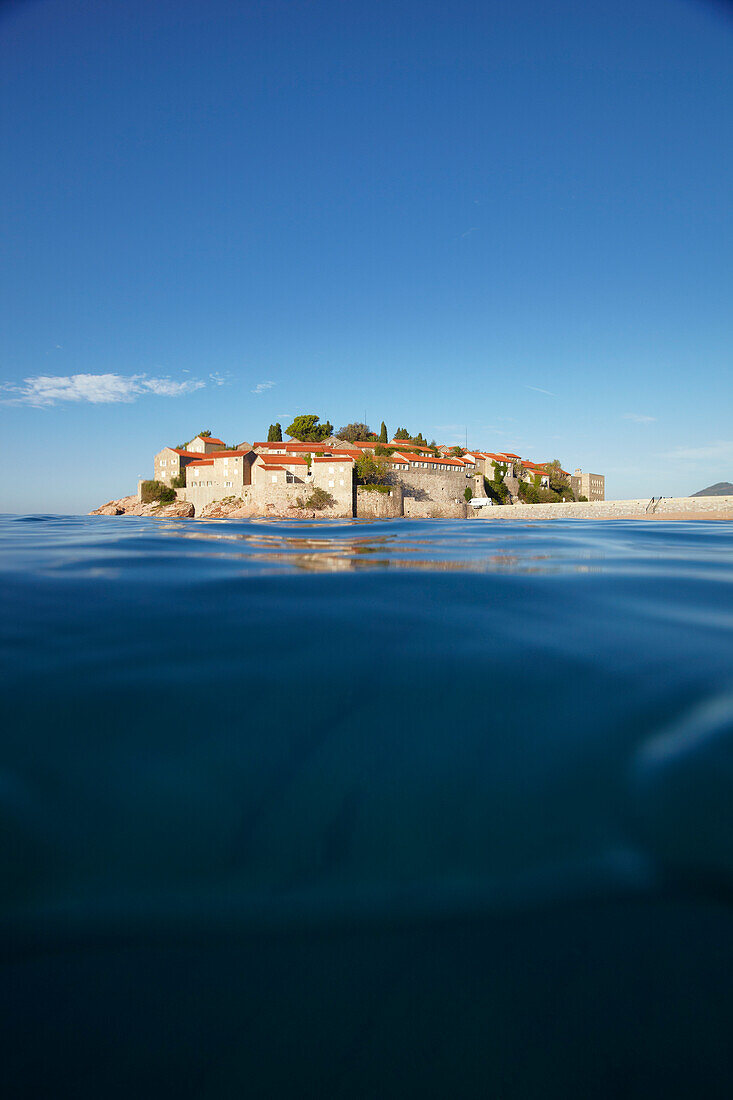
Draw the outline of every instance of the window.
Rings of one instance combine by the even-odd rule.
[[[333,479],[328,481],[329,488],[335,487],[334,486],[334,480]]]
[[[344,485],[344,479],[340,479],[339,483],[341,487],[342,486]]]
[[[272,483],[276,483],[277,481],[277,475],[272,474],[271,477]]]

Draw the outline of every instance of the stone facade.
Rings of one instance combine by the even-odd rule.
[[[169,447],[165,447],[159,453],[154,456],[154,466],[153,479],[170,486],[173,480],[181,475],[190,462],[200,459],[201,455],[194,452]]]
[[[686,497],[661,499],[652,506],[648,498],[625,500],[539,504],[528,504],[500,507],[469,509],[469,517],[484,520],[547,520],[571,518],[585,520],[602,519],[607,520],[632,518],[639,519],[663,519],[667,517],[677,519],[716,518],[723,519],[733,519],[733,496],[700,498]]]
[[[403,516],[403,493],[401,485],[395,484],[390,487],[389,493],[372,490],[364,486],[358,486],[356,490],[356,517],[364,519],[380,519],[397,518]]]
[[[585,496],[588,501],[605,501],[605,475],[587,473],[583,473],[581,469],[576,469],[574,475],[570,479],[572,488],[575,495],[576,499],[580,496]]]
[[[226,445],[222,440],[214,437],[207,437],[198,435],[187,446],[186,450],[199,454],[208,454],[212,452],[226,450]]]

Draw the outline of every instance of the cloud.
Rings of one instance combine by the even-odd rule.
[[[469,229],[461,234],[461,238],[465,238],[469,236],[474,232],[476,232],[478,227],[470,227]]]
[[[229,377],[216,371],[209,374],[209,378],[214,384],[218,386],[225,385]]]
[[[623,418],[638,423],[646,423],[655,422],[657,418],[655,417],[641,414],[631,413],[626,413]]]
[[[551,391],[537,387],[525,384],[524,388],[550,396],[557,397],[557,394]]]
[[[148,378],[143,374],[124,376],[116,374],[77,374],[70,376],[52,376],[44,375],[26,378],[21,385],[7,384],[2,388],[10,395],[3,403],[8,404],[24,404],[38,407],[55,405],[62,402],[80,402],[96,404],[129,403],[146,394],[173,397],[181,396],[204,387],[205,382],[196,380],[177,382],[169,378]]]
[[[272,381],[264,381],[256,384],[255,388],[250,391],[254,394],[258,395],[270,389],[276,385],[276,383]]]
[[[733,440],[720,440],[697,447],[679,447],[660,456],[665,459],[689,462],[708,462],[712,461],[724,463],[733,463]]]

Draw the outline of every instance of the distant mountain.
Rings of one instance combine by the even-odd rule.
[[[733,485],[729,482],[719,482],[695,493],[690,495],[697,497],[708,496],[722,496],[733,495]]]

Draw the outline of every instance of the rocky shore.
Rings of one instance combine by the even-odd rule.
[[[263,512],[252,505],[243,503],[241,499],[233,498],[215,502],[204,507],[199,514],[195,515],[194,504],[183,501],[141,504],[134,495],[110,501],[89,513],[91,515],[102,515],[117,516],[125,515],[163,519],[178,518],[217,519],[263,518]],[[278,510],[273,506],[268,506],[264,514],[265,518],[288,519],[302,519],[329,518],[329,510],[320,511],[290,507]]]

